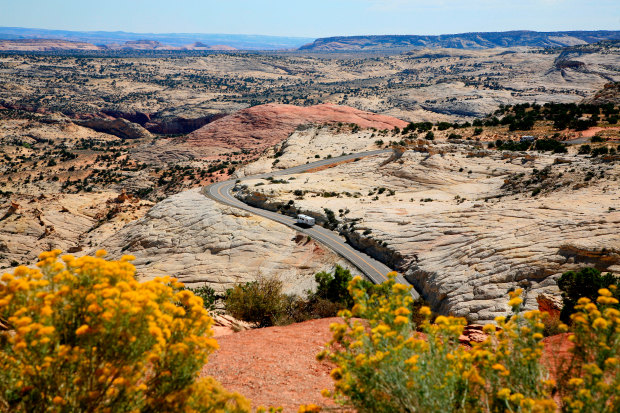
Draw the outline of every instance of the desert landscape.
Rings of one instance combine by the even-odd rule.
[[[437,340],[453,344],[454,358],[492,345],[492,338],[524,322],[521,313],[531,311],[540,364],[546,366],[556,353],[568,358],[572,351],[566,330],[579,324],[564,317],[568,294],[562,280],[587,268],[610,282],[595,289],[617,305],[612,282],[620,271],[620,38],[617,31],[538,33],[521,31],[440,36],[350,36],[309,39],[233,37],[235,42],[253,41],[277,46],[236,50],[227,36],[222,44],[188,43],[190,35],[134,39],[128,35],[60,34],[55,38],[0,38],[0,269],[8,275],[0,281],[0,311],[21,289],[10,290],[13,275],[38,266],[52,272],[58,249],[67,253],[65,272],[90,271],[88,258],[103,260],[91,286],[107,300],[103,289],[137,280],[155,291],[161,277],[172,276],[180,282],[166,281],[177,296],[143,327],[154,337],[193,337],[183,345],[196,349],[192,375],[217,379],[226,389],[240,392],[258,406],[281,406],[287,411],[320,409],[350,411],[439,411],[365,407],[352,401],[351,378],[337,369],[364,365],[360,359],[347,365],[339,352],[363,332],[372,344],[380,325],[390,326],[403,343],[431,342],[444,325],[453,334]],[[205,329],[190,333],[155,333],[154,320],[203,314]],[[360,261],[394,271],[415,294],[406,298],[388,280],[384,292]],[[18,321],[0,312],[0,335],[18,329]],[[391,312],[408,320],[404,331],[395,319],[379,321],[377,314]],[[225,394],[227,408],[244,402],[218,388],[204,394]],[[372,370],[389,372],[391,368],[375,351]],[[0,394],[0,412],[23,399]],[[313,229],[294,224],[299,214],[312,218]],[[209,196],[208,188],[223,182],[221,197]],[[382,293],[401,304],[391,309],[388,298],[367,304]],[[327,359],[314,359],[328,343],[333,344]],[[119,270],[119,282],[96,278]],[[118,320],[139,310],[119,307]],[[603,321],[613,327],[619,319],[612,311]],[[617,385],[618,369],[602,375]],[[603,406],[618,406],[613,390]],[[354,294],[362,282],[367,302]],[[119,329],[121,340],[141,340]],[[148,356],[153,367],[165,356]],[[123,370],[112,370],[114,384]],[[616,341],[608,356],[618,353]],[[559,384],[560,372],[550,369]]]

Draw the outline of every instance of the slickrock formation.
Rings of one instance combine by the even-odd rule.
[[[362,128],[386,129],[391,130],[395,127],[403,128],[408,123],[394,117],[367,112],[345,106],[326,104],[306,107],[278,104],[265,104],[241,110],[211,122],[189,134],[186,138],[161,139],[135,149],[133,156],[141,161],[156,162],[168,162],[176,160],[204,159],[228,153],[244,151],[255,157],[266,149],[283,141],[300,126],[312,124],[355,124]]]
[[[15,195],[14,199],[20,207],[15,209],[13,204],[0,205],[0,268],[5,268],[14,263],[25,264],[33,264],[40,252],[57,248],[78,255],[95,242],[108,237],[120,229],[128,222],[143,216],[152,203],[142,201],[117,203],[112,201],[119,193],[105,192],[101,193],[75,194],[55,194],[41,195],[37,197],[25,195]]]
[[[91,118],[93,119],[78,120],[74,121],[79,125],[90,128],[96,131],[105,133],[125,139],[133,139],[148,138],[152,137],[149,131],[138,124],[134,123],[122,118],[111,119],[97,118]]]
[[[620,194],[618,190],[620,165],[575,155],[505,153],[447,144],[435,144],[426,148],[427,152],[406,152],[401,159],[381,167],[388,155],[362,159],[310,174],[299,174],[285,184],[251,180],[242,182],[237,196],[253,204],[274,210],[293,201],[291,210],[314,215],[320,223],[327,220],[324,207],[336,213],[340,230],[353,244],[403,272],[438,312],[467,317],[470,322],[483,323],[507,313],[506,294],[510,288],[522,287],[525,291],[525,308],[538,308],[537,297],[544,293],[559,296],[556,280],[563,271],[591,265],[603,271],[620,272]],[[310,154],[316,149],[311,144],[302,148]],[[335,135],[332,145],[337,148],[340,143]],[[291,148],[285,147],[282,159]],[[306,163],[303,156],[298,163]]]
[[[351,127],[339,127],[332,125],[318,127],[312,126],[297,129],[285,140],[266,152],[264,156],[240,169],[235,175],[239,177],[269,172],[275,169],[284,169],[296,166],[302,163],[311,162],[330,156],[334,157],[346,153],[360,152],[378,149],[376,142],[380,139],[372,129],[358,131],[353,133]]]
[[[332,269],[335,263],[346,264],[336,256],[311,240],[284,226],[237,209],[220,205],[202,195],[198,188],[172,196],[157,204],[141,219],[128,225],[101,245],[113,255],[132,254],[137,258],[135,262],[140,277],[146,279],[163,275],[173,275],[190,286],[198,286],[206,283],[220,293],[235,283],[253,281],[259,276],[276,276],[284,282],[285,292],[302,294],[314,285],[314,273]]]
[[[319,124],[328,123],[354,123],[363,128],[389,129],[405,127],[407,123],[394,117],[375,114],[344,106],[325,104],[308,107],[301,107],[292,105],[272,104],[266,104],[245,109],[212,122],[189,134],[186,140],[176,142],[172,145],[190,149],[199,157],[211,155],[216,148],[225,151],[249,150],[259,153],[263,150],[286,139],[298,126],[315,123]]]
[[[339,122],[356,124],[363,128],[391,129],[406,126],[407,122],[388,116],[358,110],[350,107],[327,104],[305,107],[277,104],[266,104],[245,109],[211,123],[192,133],[188,137],[187,143],[194,146],[201,146],[207,144],[231,148],[253,148],[264,149],[287,138],[299,125],[314,123],[332,123]]]
[[[592,96],[583,100],[583,103],[586,103],[599,105],[608,104],[610,103],[616,105],[620,104],[620,82],[616,82],[614,83],[609,83],[604,86],[604,88],[597,92]]]

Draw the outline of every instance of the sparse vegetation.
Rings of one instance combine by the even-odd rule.
[[[276,278],[259,277],[257,281],[236,285],[225,294],[225,310],[234,317],[252,323],[258,327],[265,327],[277,325],[285,325],[295,322],[305,321],[311,319],[336,316],[338,310],[352,307],[352,299],[347,289],[351,276],[349,271],[337,265],[333,273],[321,272],[314,275],[317,286],[316,291],[308,291],[305,297],[293,295],[285,295],[282,290],[283,285],[281,281]]]

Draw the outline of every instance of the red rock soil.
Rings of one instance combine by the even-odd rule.
[[[590,137],[590,138],[594,136],[598,133],[602,131],[620,130],[620,128],[618,127],[610,127],[606,128],[596,127],[592,127],[580,133],[582,137]]]
[[[329,374],[333,367],[329,363],[316,361],[316,355],[332,337],[329,327],[332,322],[342,322],[338,317],[314,320],[288,326],[249,330],[234,333],[217,330],[219,334],[228,334],[217,338],[220,349],[210,356],[208,364],[203,367],[201,376],[214,376],[226,389],[238,392],[252,401],[253,407],[264,406],[283,407],[284,412],[296,412],[300,405],[313,403],[322,406],[335,406],[332,401],[321,396],[321,389],[333,389],[333,382]],[[544,358],[554,374],[554,365],[567,357],[571,342],[567,341],[568,333],[543,339],[545,344]],[[478,341],[477,333],[482,333],[473,327],[465,335],[472,341]],[[464,336],[461,341],[466,345]]]
[[[340,322],[339,317],[326,319],[314,320],[282,327],[274,327],[250,330],[218,337],[220,349],[209,357],[209,361],[202,370],[201,375],[215,377],[226,389],[238,392],[252,401],[253,407],[264,406],[284,407],[284,412],[296,412],[300,405],[313,403],[324,406],[334,406],[333,402],[321,396],[320,391],[324,389],[333,389],[333,382],[329,374],[333,367],[326,362],[317,362],[316,355],[332,337],[329,327],[332,322]]]
[[[330,104],[324,104],[307,107],[281,104],[266,104],[245,109],[219,119],[204,126],[188,135],[183,144],[196,148],[205,147],[215,147],[233,149],[248,149],[260,151],[284,140],[299,126],[304,124],[343,123],[354,123],[363,128],[391,129],[395,127],[404,128],[408,122],[392,117],[363,111],[349,107]]]

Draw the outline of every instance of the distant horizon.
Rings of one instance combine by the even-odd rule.
[[[84,30],[54,29],[39,27],[5,26],[0,26],[0,30],[6,29],[17,30],[24,30],[79,33],[104,34],[154,35],[158,36],[167,35],[193,35],[216,36],[237,36],[298,39],[313,40],[324,38],[385,36],[427,36],[431,37],[449,35],[473,34],[478,33],[503,33],[522,32],[545,33],[574,32],[619,32],[620,28],[616,29],[605,28],[599,29],[577,29],[555,30],[541,30],[519,29],[481,31],[483,30],[460,32],[444,32],[436,34],[410,33],[380,33],[382,34],[371,33],[348,35],[335,35],[315,37],[301,36],[276,35],[256,33],[214,32],[139,32],[123,30]],[[142,40],[152,40],[146,38]],[[23,38],[28,40],[28,37]]]
[[[242,35],[299,38],[315,38],[369,35],[435,35],[450,33],[496,32],[522,30],[544,32],[567,31],[591,31],[606,27],[610,30],[620,29],[620,3],[616,0],[523,0],[517,3],[507,0],[433,0],[315,0],[311,3],[280,0],[229,0],[225,2],[210,0],[109,0],[104,5],[80,0],[0,0],[3,12],[0,16],[0,26],[7,27],[40,28],[47,30],[103,32],[150,33],[157,34],[176,33],[215,34],[232,33]]]
[[[0,30],[5,29],[39,30],[46,31],[71,32],[78,33],[116,33],[142,35],[202,35],[225,36],[249,36],[281,38],[302,39],[317,39],[317,37],[295,36],[274,35],[255,33],[247,33],[199,32],[139,32],[123,30],[81,30],[59,29],[54,29],[39,27],[6,26],[0,26]]]

